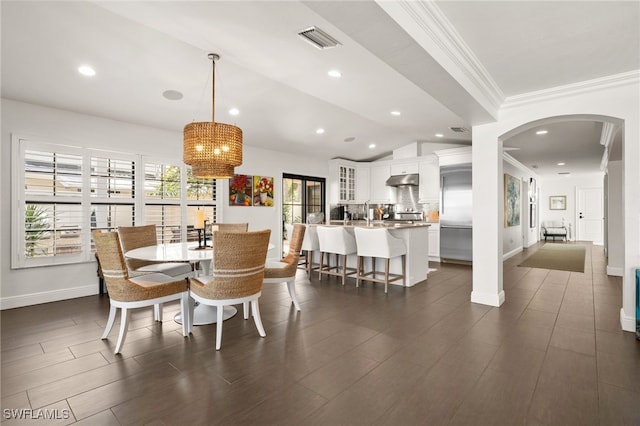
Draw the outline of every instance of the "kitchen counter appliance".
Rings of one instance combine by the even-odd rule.
[[[457,261],[467,263],[472,262],[472,177],[471,164],[457,164],[459,165],[444,166],[440,167],[441,189],[440,216],[440,256],[443,261]]]

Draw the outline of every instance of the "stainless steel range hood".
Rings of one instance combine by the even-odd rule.
[[[407,174],[405,175],[393,175],[385,182],[387,186],[402,186],[406,185],[419,186],[419,174]]]

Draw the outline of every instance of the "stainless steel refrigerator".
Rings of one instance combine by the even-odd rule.
[[[442,260],[472,262],[472,179],[471,164],[458,164],[440,167],[441,194],[440,207],[440,256]]]

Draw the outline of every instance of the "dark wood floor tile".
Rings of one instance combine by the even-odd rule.
[[[72,360],[75,358],[72,352],[68,348],[64,348],[56,352],[46,353],[41,353],[37,355],[17,359],[3,364],[2,375],[3,380],[28,373],[35,370],[55,365],[62,362]]]
[[[276,393],[266,395],[266,399],[253,407],[249,408],[227,418],[220,418],[220,424],[237,425],[299,425],[305,423],[304,419],[310,414],[325,404],[326,400],[321,396],[299,385],[293,385]]]
[[[370,424],[380,417],[393,405],[404,397],[404,391],[410,387],[426,373],[427,368],[417,365],[408,363],[394,356],[382,363],[350,388],[320,408],[303,421],[307,425],[357,424]]]
[[[498,349],[488,366],[489,369],[510,375],[517,376],[521,375],[537,377],[541,370],[545,355],[545,351],[536,349],[529,347],[517,345],[505,344]]]
[[[505,338],[502,345],[513,345],[521,347],[529,347],[534,349],[546,351],[550,341],[553,330],[551,327],[544,327],[531,322],[526,322],[522,323],[518,321],[513,329]]]
[[[111,364],[74,375],[61,380],[30,388],[28,392],[32,407],[37,408],[56,402],[122,379],[135,374],[140,373],[142,369],[136,361],[131,359],[128,359],[116,364]]]
[[[103,330],[97,332],[97,333],[90,335],[91,339],[76,344],[76,338],[69,342],[69,348],[75,357],[80,357],[85,356],[90,354],[103,352],[110,362],[115,362],[120,359],[113,353],[117,341],[119,330],[119,324],[116,324],[106,340],[101,339]],[[134,330],[128,331],[123,350],[130,343],[142,339],[150,339],[154,334],[146,328]],[[64,342],[58,341],[57,346]]]
[[[101,412],[72,424],[75,426],[119,426],[121,425],[111,410],[105,410]]]
[[[543,300],[534,296],[528,306],[527,305],[527,310],[532,310],[546,312],[556,314],[559,312],[560,307],[562,303],[562,299],[554,300]]]
[[[625,354],[618,354],[598,352],[598,362],[597,366],[598,374],[598,380],[636,393],[640,393],[640,357],[631,353]]]
[[[557,313],[537,310],[527,308],[518,320],[519,324],[546,328],[550,328],[554,326],[557,318]]]
[[[311,345],[316,349],[335,356],[339,356],[347,352],[364,342],[375,336],[377,332],[368,328],[359,326],[353,326],[345,328],[338,333]]]
[[[3,339],[2,346],[3,350],[5,350],[38,343],[42,344],[49,341],[60,338],[73,338],[80,334],[94,331],[101,332],[101,328],[96,324],[92,322],[85,322],[78,324],[67,325],[65,321],[65,326],[60,328],[47,329],[43,331],[33,332],[28,331],[14,336]]]
[[[22,360],[28,358],[32,356],[42,355],[44,353],[40,344],[39,343],[28,345],[6,350],[3,350],[0,354],[2,364],[18,360]]]
[[[328,399],[332,398],[349,387],[364,376],[370,371],[380,364],[377,361],[364,357],[359,353],[353,352],[349,352],[337,358],[330,363],[316,370],[299,381],[301,385]]]
[[[598,425],[598,395],[596,383],[587,386],[559,376],[554,377],[541,375],[529,408],[529,417],[534,423],[549,425]]]
[[[1,405],[2,409],[19,409],[24,408],[28,409],[32,407],[31,406],[26,390],[9,395],[2,394]],[[4,423],[4,416],[2,420]]]
[[[171,388],[175,387],[175,382],[180,373],[167,365],[147,369],[139,374],[133,375],[85,392],[69,398],[67,400],[77,420],[81,420],[105,410],[116,406],[124,402],[132,400],[140,396],[163,388],[164,387]]]
[[[527,413],[536,382],[536,377],[521,375],[515,376],[487,369],[480,378],[456,411],[449,424],[456,425],[497,425],[501,424],[518,425],[526,424]]]
[[[595,328],[594,317],[586,315],[577,315],[564,312],[560,312],[557,318],[556,326],[576,330],[589,332],[593,332]]]
[[[415,385],[407,390],[404,396],[389,408],[374,424],[379,426],[388,425],[435,425],[448,424],[459,406],[478,380],[481,374],[478,370],[459,366],[455,366],[443,363],[438,363],[424,376],[418,379]]]
[[[2,381],[2,394],[11,394],[45,384],[54,382],[107,364],[107,362],[99,353],[81,358],[60,362],[53,367],[45,367],[34,370],[15,376],[7,378],[3,376]]]
[[[576,383],[581,386],[588,387],[594,387],[597,380],[596,361],[595,357],[571,351],[550,346],[547,352],[539,378],[546,378]]]
[[[498,345],[483,342],[483,341],[468,337],[464,337],[454,346],[449,349],[442,357],[440,362],[454,366],[458,366],[483,371],[491,361],[499,347]]]
[[[595,356],[595,332],[593,329],[589,331],[585,331],[556,326],[551,338],[550,345],[554,347],[573,351],[591,356]]]
[[[599,415],[600,425],[606,426],[611,425],[640,425],[640,407],[638,401],[640,401],[640,393],[630,391],[626,389],[601,382],[598,384],[599,404]]]
[[[75,419],[66,401],[61,401],[39,409],[19,412],[12,411],[8,412],[3,412],[3,420],[2,424],[7,426],[20,425],[36,425],[40,424],[53,425],[65,425],[74,423]]]
[[[612,332],[601,330],[596,330],[596,346],[598,352],[613,354],[623,356],[634,359],[640,359],[640,347],[633,333],[623,332]]]
[[[379,333],[370,339],[357,346],[353,351],[358,353],[360,355],[379,362],[384,361],[395,353],[403,349],[408,343],[402,340],[394,338],[384,333]]]

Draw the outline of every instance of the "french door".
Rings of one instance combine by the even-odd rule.
[[[325,214],[325,203],[326,179],[324,178],[298,175],[283,173],[282,201],[283,223],[283,252],[287,252],[289,236],[287,230],[291,228],[294,223],[307,223],[309,219],[314,217],[319,213]]]

